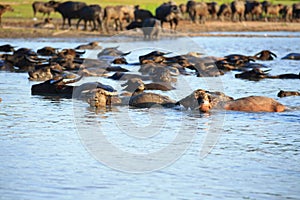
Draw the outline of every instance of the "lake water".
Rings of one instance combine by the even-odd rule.
[[[177,100],[189,94],[195,89],[201,88],[213,91],[221,91],[235,98],[252,95],[262,95],[274,98],[290,108],[284,113],[258,113],[213,111],[209,114],[201,114],[183,110],[155,108],[147,109],[133,109],[126,107],[115,107],[108,111],[93,112],[86,102],[69,99],[46,98],[41,96],[32,96],[30,90],[34,82],[29,82],[27,73],[18,73],[0,72],[0,96],[3,100],[0,104],[0,199],[300,199],[300,134],[300,97],[277,98],[279,90],[299,90],[299,80],[262,80],[257,82],[235,79],[232,71],[220,77],[198,78],[194,76],[181,76],[175,86],[177,90],[165,94]],[[139,55],[146,53],[153,49],[180,54],[196,51],[214,56],[223,56],[234,53],[252,55],[264,49],[270,50],[277,54],[277,59],[267,62],[260,62],[271,68],[271,74],[300,73],[300,62],[279,59],[291,52],[300,52],[300,37],[294,33],[286,33],[286,37],[280,32],[281,37],[220,37],[168,38],[153,42],[145,42],[139,39],[120,37],[98,39],[103,47],[119,46],[120,50],[133,52],[125,58],[131,63],[136,62]],[[0,45],[8,43],[16,46],[36,49],[46,46],[69,48],[95,40],[95,38],[77,39],[0,39]],[[85,78],[81,82],[96,80],[111,85],[120,90],[120,83],[103,78]],[[99,51],[86,51],[85,57],[94,57]],[[126,66],[132,71],[138,70],[136,66]],[[263,33],[271,35],[277,33]]]

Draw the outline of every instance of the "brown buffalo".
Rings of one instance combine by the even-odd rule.
[[[9,11],[13,12],[14,11],[12,7],[9,5],[1,5],[0,3],[0,27],[2,27],[1,22],[3,21],[1,19],[3,14],[7,11]]]
[[[262,96],[252,96],[241,98],[235,100],[231,97],[225,95],[225,94],[218,92],[211,92],[200,89],[193,91],[192,94],[181,100],[176,104],[182,105],[186,108],[191,108],[192,110],[197,109],[201,112],[208,112],[213,108],[238,111],[255,112],[282,112],[285,110],[285,106],[271,98]]]
[[[280,90],[280,91],[277,95],[278,97],[282,97],[295,96],[300,96],[300,92],[296,91],[286,91]]]

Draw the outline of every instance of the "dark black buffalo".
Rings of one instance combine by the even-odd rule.
[[[55,7],[54,9],[56,3],[53,2],[55,1],[49,2],[44,2],[36,1],[32,3],[32,5],[34,17],[36,17],[37,12],[39,12],[43,14],[43,17],[47,14],[49,18],[50,13],[55,11]]]
[[[101,19],[102,9],[99,5],[88,5],[90,6],[85,6],[81,8],[78,12],[79,12],[80,17],[77,23],[77,30],[79,25],[79,22],[80,24],[81,20],[84,20],[84,30],[88,29],[87,28],[87,23],[88,21],[93,23],[93,27],[92,30],[97,30],[96,22],[97,22],[99,27],[102,29],[102,23]]]
[[[196,2],[192,0],[187,2],[187,11],[189,14],[190,18],[194,23],[198,23],[198,16],[200,19],[200,23],[203,24],[205,23],[206,18],[209,14],[208,7],[206,3],[202,2]]]
[[[160,21],[154,18],[148,18],[143,21],[144,22],[136,21],[132,22],[125,28],[128,30],[137,28],[141,28],[143,32],[145,41],[146,40],[149,39],[149,40],[154,39],[158,39],[161,29],[161,25]]]
[[[293,14],[293,18],[296,19],[300,19],[300,3],[296,3],[294,4],[293,5],[293,12],[292,10]]]
[[[161,27],[163,27],[163,23],[165,22],[169,22],[171,31],[172,30],[176,30],[176,28],[178,24],[180,17],[180,11],[177,5],[175,5],[171,3],[164,3],[158,7],[155,12],[156,14],[156,18],[161,21]],[[173,26],[174,23],[174,28]]]
[[[65,81],[64,78],[56,79],[51,79],[47,81],[38,84],[32,85],[31,90],[31,94],[34,95],[53,96],[67,98],[80,98],[78,99],[84,98],[83,91],[90,91],[96,89],[102,89],[107,92],[106,93],[105,95],[113,95],[116,91],[111,86],[102,84],[98,82],[90,82],[82,84],[78,86],[72,86],[67,84],[73,83],[78,81],[83,77],[79,77],[79,78],[68,81]]]
[[[134,16],[134,20],[138,22],[139,21],[143,21],[148,18],[152,18],[154,17],[152,13],[148,10],[142,9],[140,9],[138,5],[136,7],[135,5]]]
[[[67,20],[68,18],[68,24],[70,28],[71,26],[71,19],[73,19],[80,18],[80,14],[79,11],[85,6],[87,6],[86,3],[82,2],[78,2],[68,1],[63,3],[57,4],[59,5],[55,7],[55,11],[60,13],[62,15],[63,21],[62,28],[64,28],[66,18]]]

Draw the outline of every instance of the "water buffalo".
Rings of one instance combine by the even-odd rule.
[[[265,12],[266,16],[265,21],[268,21],[268,18],[272,18],[273,17],[277,19],[278,21],[280,14],[280,12],[283,7],[283,5],[281,4],[274,5],[270,4],[266,5],[265,6]]]
[[[51,2],[44,2],[36,1],[32,3],[33,13],[35,19],[37,12],[39,12],[43,14],[43,17],[47,14],[49,18],[51,12],[54,12],[55,10],[55,5],[53,1]]]
[[[187,11],[189,14],[190,18],[194,23],[198,23],[198,16],[200,19],[200,23],[203,24],[205,23],[206,18],[209,14],[209,12],[207,4],[203,2],[196,2],[192,0],[191,0],[187,2]]]
[[[191,108],[192,110],[197,109],[201,112],[209,112],[212,108],[238,111],[255,112],[282,112],[285,110],[285,106],[271,98],[262,96],[251,96],[238,99],[234,100],[233,98],[228,96],[223,93],[219,92],[211,92],[200,89],[193,91],[193,93],[176,103],[182,105],[186,108]]]
[[[84,30],[87,30],[87,23],[88,21],[93,23],[93,27],[92,30],[97,30],[96,23],[97,22],[99,29],[100,27],[102,31],[103,30],[101,17],[102,13],[102,8],[98,5],[88,5],[90,6],[85,6],[81,8],[78,12],[80,17],[77,23],[76,27],[78,30],[79,22],[80,24],[81,20],[84,20]]]
[[[144,39],[147,40],[158,39],[161,29],[161,25],[160,21],[154,18],[146,18],[148,19],[143,19],[145,20],[141,22],[137,21],[132,22],[125,28],[128,30],[137,28],[141,28],[143,32],[144,36]]]
[[[141,87],[136,89],[130,98],[129,102],[129,106],[141,108],[149,108],[153,106],[158,105],[165,107],[173,107],[176,105],[176,101],[173,100],[167,96],[159,94],[153,93],[145,93],[143,87]]]
[[[173,30],[175,31],[177,26],[179,22],[180,17],[180,11],[177,5],[175,5],[170,2],[168,3],[164,3],[158,7],[156,8],[155,13],[156,18],[161,21],[161,26],[163,29],[163,24],[164,22],[168,22],[170,24],[170,28],[171,32]],[[174,23],[174,28],[173,26]]]
[[[43,59],[39,59],[38,60],[37,55],[33,50],[26,48],[21,48],[17,50],[11,55],[12,54],[4,54],[1,56],[4,61],[7,65],[8,67],[9,65],[13,68],[15,67],[19,69],[16,71],[29,71],[33,69],[37,63],[45,62],[47,60]],[[29,58],[37,58],[33,61]]]
[[[58,51],[57,52],[58,48],[54,48],[49,46],[46,46],[37,50],[37,54],[43,56],[53,56],[57,55]]]
[[[221,4],[220,8],[217,14],[218,18],[222,21],[224,21],[224,17],[228,17],[227,18],[231,16],[232,14],[231,6],[228,4],[224,4],[226,3],[222,4]]]
[[[300,53],[291,53],[289,54],[288,54],[281,59],[297,60],[300,60]]]
[[[268,75],[266,72],[270,70],[263,71],[257,68],[255,68],[249,71],[246,71],[239,74],[236,74],[235,77],[238,78],[252,80],[257,80],[255,81],[266,78],[277,79],[300,79],[300,74],[296,74],[290,73],[286,74],[274,75]]]
[[[87,44],[83,44],[76,47],[75,49],[79,50],[92,49],[100,49],[103,47],[99,46],[99,43],[94,41],[95,42],[91,42]]]
[[[237,21],[235,20],[242,21],[244,19],[245,7],[245,2],[243,1],[236,0],[231,3],[232,17],[232,21]]]
[[[284,5],[280,11],[281,16],[282,14],[282,17],[286,22],[294,20],[293,19],[293,7],[289,5],[285,5],[285,7]]]
[[[163,82],[165,83],[159,82],[154,82],[145,84],[141,79],[137,78],[133,78],[131,79],[130,79],[125,83],[120,86],[125,87],[127,87],[123,89],[126,91],[133,92],[138,89],[139,90],[155,90],[168,91],[176,88],[172,87],[170,84]]]
[[[262,51],[254,55],[253,58],[257,60],[261,60],[265,61],[267,60],[271,60],[275,59],[273,58],[274,56],[276,59],[277,55],[272,52],[268,50],[262,50]]]
[[[253,19],[257,20],[261,18],[262,16],[263,11],[263,7],[261,3],[257,1],[246,1],[245,6],[245,15],[244,13],[245,20],[250,20],[248,19],[255,20]]]
[[[212,19],[217,19],[217,14],[220,8],[220,7],[217,2],[208,2],[207,5],[208,10],[210,15],[211,15]]]
[[[12,7],[9,5],[1,5],[0,3],[0,27],[2,27],[1,23],[2,21],[1,20],[2,16],[6,11],[10,11],[13,12],[14,11]]]
[[[14,52],[15,51],[14,48],[16,47],[9,45],[11,44],[4,44],[6,45],[1,45],[0,47],[0,51],[3,52]]]
[[[38,84],[32,85],[31,90],[31,94],[33,95],[54,96],[65,98],[76,98],[80,99],[83,98],[85,99],[87,95],[88,91],[92,91],[96,89],[102,89],[107,92],[106,95],[112,95],[116,92],[111,86],[102,84],[98,82],[90,82],[82,84],[78,86],[67,85],[73,83],[74,83],[80,80],[83,77],[81,77],[72,80],[66,81],[65,82],[64,78],[55,79],[51,79],[47,81]]]
[[[280,91],[277,95],[277,96],[283,98],[281,97],[295,96],[300,96],[300,92],[296,91],[286,91],[280,90]]]
[[[138,21],[136,22],[140,21],[143,22],[144,20],[148,18],[152,18],[154,17],[152,13],[148,10],[142,9],[140,9],[138,5],[136,7],[135,5],[134,16],[134,21]]]
[[[80,18],[80,14],[79,13],[80,9],[84,7],[85,6],[87,6],[86,3],[82,2],[78,2],[69,1],[61,3],[60,3],[55,6],[55,11],[60,13],[62,15],[63,21],[62,27],[63,29],[65,25],[65,21],[67,18],[69,27],[71,27],[71,19],[75,19]]]
[[[105,6],[103,18],[105,26],[106,31],[109,32],[108,27],[108,22],[109,24],[110,20],[114,20],[115,29],[116,31],[121,30],[121,31],[123,30],[123,26],[122,24],[124,20],[129,21],[134,19],[134,7],[130,6],[107,6],[106,8]]]
[[[292,10],[293,14],[293,18],[296,19],[300,19],[300,3],[295,3],[291,6],[293,7],[293,12]]]

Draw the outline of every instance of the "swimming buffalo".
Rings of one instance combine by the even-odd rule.
[[[281,59],[297,60],[300,60],[300,53],[290,53],[288,54]]]
[[[69,1],[61,3],[55,5],[55,11],[60,13],[62,15],[63,21],[62,27],[63,29],[65,25],[65,21],[67,18],[69,27],[71,27],[71,19],[75,19],[80,18],[80,14],[79,11],[85,6],[87,6],[86,3],[82,2],[78,2]]]
[[[268,50],[262,50],[262,51],[254,55],[253,58],[257,60],[264,60],[262,61],[270,60],[274,60],[274,56],[276,59],[277,55],[276,54]]]
[[[13,12],[14,11],[12,7],[9,5],[1,5],[0,3],[0,27],[2,27],[1,22],[2,15],[7,11],[9,11]]]
[[[238,99],[234,100],[233,98],[228,96],[223,93],[219,92],[211,92],[200,89],[193,91],[193,93],[176,103],[179,105],[183,105],[186,108],[191,108],[192,110],[197,109],[201,112],[209,112],[212,108],[219,109],[232,110],[236,111],[257,112],[282,112],[287,108],[283,105],[271,98],[262,96],[251,96]]]
[[[300,96],[300,92],[296,91],[286,91],[280,90],[280,91],[277,95],[277,96],[283,98],[281,97],[295,96]]]
[[[82,77],[77,78],[72,80],[66,81],[65,82],[64,78],[55,79],[51,79],[47,81],[38,84],[32,85],[31,92],[32,95],[53,96],[55,96],[65,98],[74,98],[83,99],[87,98],[89,92],[93,92],[94,90],[101,89],[105,91],[106,91],[105,95],[112,95],[116,92],[111,86],[102,84],[103,83],[96,82],[92,82],[84,83],[78,86],[73,86],[68,84],[74,83],[79,81]]]
[[[85,6],[81,8],[78,12],[80,17],[77,23],[77,30],[79,25],[82,19],[84,22],[84,30],[87,30],[87,23],[88,21],[93,23],[93,27],[92,30],[97,30],[96,21],[98,25],[98,26],[102,31],[102,28],[103,30],[101,17],[102,13],[102,8],[98,5],[88,5],[90,6]]]

